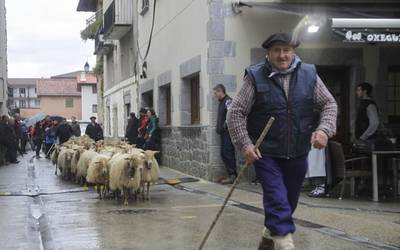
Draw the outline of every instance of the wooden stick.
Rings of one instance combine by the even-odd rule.
[[[213,221],[208,230],[203,238],[198,250],[202,250],[204,246],[208,239],[208,238],[220,217],[226,206],[229,200],[239,181],[245,170],[249,165],[247,161],[240,171],[233,184],[221,207],[220,208]],[[266,125],[261,134],[257,140],[255,145],[255,149],[257,150],[263,141],[265,137],[270,129],[275,119],[274,117],[271,117],[268,121]]]

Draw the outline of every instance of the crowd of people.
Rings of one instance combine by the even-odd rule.
[[[137,118],[135,113],[131,111],[128,121],[126,129],[125,137],[127,141],[131,144],[135,144],[139,148],[147,150],[160,150],[160,146],[161,138],[160,132],[158,124],[158,118],[154,110],[149,108],[141,108],[139,114]]]
[[[46,158],[48,159],[54,144],[61,144],[67,141],[72,137],[77,137],[81,136],[81,129],[76,117],[71,117],[71,121],[69,122],[64,118],[51,119],[53,118],[51,116],[47,116],[42,120],[35,122],[34,125],[28,127],[24,121],[22,121],[20,115],[16,114],[13,118],[6,115],[1,116],[0,127],[0,165],[13,164],[19,163],[18,158],[18,152],[22,157],[27,151],[26,149],[29,141],[30,148],[35,151],[36,158],[41,158],[41,151],[43,151]],[[85,133],[90,137],[96,141],[103,139],[103,131],[100,125],[96,121],[96,117],[90,117],[91,122],[87,125]]]

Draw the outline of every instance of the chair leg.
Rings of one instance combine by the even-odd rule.
[[[399,193],[398,178],[398,163],[396,160],[396,163],[392,166],[393,170],[393,183],[394,195],[395,199]]]
[[[355,195],[355,177],[351,177],[350,180],[350,193],[351,197],[354,197]]]
[[[344,177],[342,181],[342,184],[340,193],[339,200],[342,200],[343,195],[345,187],[346,182],[346,178]]]

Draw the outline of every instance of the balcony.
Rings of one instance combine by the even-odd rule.
[[[113,48],[114,45],[113,45],[112,41],[105,39],[101,28],[97,33],[95,37],[95,50],[94,54],[99,55],[106,55],[110,53]]]
[[[104,38],[112,40],[118,40],[124,36],[132,27],[133,7],[133,0],[113,0],[107,9],[104,14]]]

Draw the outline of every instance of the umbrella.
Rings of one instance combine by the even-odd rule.
[[[39,122],[45,119],[46,115],[43,113],[39,113],[26,120],[26,126],[28,127],[32,126],[38,122]]]
[[[66,119],[64,117],[60,116],[53,115],[55,116],[50,116],[50,119],[53,121],[57,121],[59,123],[64,119]]]

